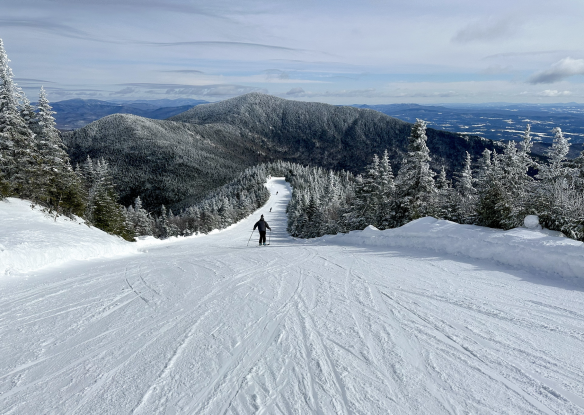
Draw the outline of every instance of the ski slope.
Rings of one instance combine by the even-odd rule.
[[[0,275],[0,414],[510,414],[584,414],[584,287],[581,280],[499,264],[492,261],[408,247],[388,247],[356,243],[353,236],[305,241],[291,239],[286,232],[285,208],[291,191],[281,178],[268,182],[272,195],[267,205],[249,218],[227,230],[209,235],[141,245],[141,254],[72,262],[25,273]],[[246,247],[252,228],[262,212],[273,229],[270,247],[257,247],[257,231]]]

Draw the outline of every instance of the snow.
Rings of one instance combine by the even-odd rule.
[[[394,238],[403,246],[388,246],[389,233],[369,228],[359,233],[299,241],[287,236],[285,210],[291,191],[283,179],[273,179],[268,183],[272,196],[266,206],[230,229],[210,235],[152,243],[141,248],[142,254],[70,262],[20,274],[15,278],[0,278],[0,414],[292,414],[442,414],[461,413],[584,414],[584,285],[580,279],[558,277],[564,265],[545,271],[541,266],[502,263],[493,247],[485,260],[464,253],[461,245],[488,246],[499,244],[516,255],[550,246],[550,263],[561,248],[573,253],[582,248],[568,239],[524,229],[505,232],[462,226],[426,218],[394,231]],[[270,247],[257,247],[257,231],[246,248],[253,225],[262,212],[273,229]],[[455,255],[444,250],[446,244],[436,245],[442,236],[459,245]],[[428,244],[419,241],[425,231]]]
[[[584,279],[584,243],[564,237],[558,232],[541,229],[516,228],[508,231],[481,227],[474,225],[461,225],[453,222],[426,217],[411,222],[399,228],[380,231],[371,225],[362,231],[355,231],[345,234],[323,237],[323,242],[332,243],[386,247],[403,247],[432,250],[440,253],[453,254],[470,258],[491,260],[517,268],[557,275],[562,277]]]
[[[9,273],[29,272],[48,266],[61,264],[74,260],[83,260],[117,256],[138,253],[136,246],[120,238],[108,234],[96,228],[85,225],[83,221],[59,217],[55,220],[38,208],[32,209],[29,201],[13,198],[8,198],[0,202],[0,278]]]
[[[536,215],[527,215],[524,220],[524,226],[529,229],[535,230],[536,229],[541,229],[541,225],[539,225],[539,217]]]

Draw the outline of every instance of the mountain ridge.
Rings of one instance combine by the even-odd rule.
[[[253,93],[215,103],[201,104],[166,120],[152,120],[132,115],[110,115],[75,131],[62,134],[74,162],[83,161],[89,154],[92,158],[103,157],[110,163],[123,204],[128,205],[139,195],[148,209],[157,209],[162,203],[178,210],[201,198],[209,191],[226,183],[246,168],[259,163],[282,160],[338,170],[345,169],[359,174],[370,163],[373,154],[380,154],[387,149],[396,173],[406,151],[412,125],[376,111],[326,104],[291,101],[263,94]],[[476,159],[485,148],[495,148],[494,142],[478,137],[467,137],[443,131],[428,129],[428,144],[433,158],[432,165],[437,171],[443,164],[450,173],[461,169],[467,150]]]

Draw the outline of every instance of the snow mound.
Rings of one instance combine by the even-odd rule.
[[[399,228],[380,231],[371,225],[362,231],[354,231],[349,233],[323,237],[321,241],[343,244],[376,246],[381,247],[403,247],[427,249],[439,252],[481,259],[493,260],[506,265],[569,277],[584,278],[584,243],[563,237],[561,233],[545,230],[518,228],[507,231],[482,227],[474,225],[462,225],[449,221],[426,217],[411,222]]]
[[[525,217],[524,222],[524,226],[529,229],[541,229],[541,227],[539,224],[539,217],[536,215],[529,215]]]
[[[57,220],[38,209],[31,209],[29,201],[13,198],[9,198],[0,202],[0,276],[14,272],[30,272],[51,265],[57,265],[73,260],[82,260],[138,253],[136,245],[115,236],[110,235],[94,227],[88,227],[82,220],[76,221],[59,216]]]

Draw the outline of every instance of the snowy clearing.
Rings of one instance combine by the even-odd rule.
[[[83,260],[101,257],[110,257],[134,253],[138,253],[136,246],[118,237],[110,235],[94,227],[89,227],[81,220],[76,221],[63,217],[59,217],[55,220],[39,208],[31,209],[29,201],[13,198],[8,198],[0,203],[0,280],[6,273],[34,271],[47,266],[60,264],[73,260]]]
[[[285,208],[291,193],[282,178],[269,181],[272,196],[265,208],[229,229],[215,234],[144,247],[142,255],[74,262],[27,273],[0,277],[0,413],[7,414],[293,414],[442,414],[459,413],[584,414],[584,285],[580,279],[568,279],[533,268],[520,269],[486,260],[416,248],[364,245],[363,238],[384,239],[386,233],[372,230],[310,241],[293,240],[286,233]],[[273,229],[270,247],[257,247],[257,231],[246,248],[252,227],[262,212]],[[485,237],[479,229],[463,228],[474,235],[473,240]],[[451,225],[427,222],[432,230]],[[512,243],[504,242],[507,252],[516,249]],[[529,238],[522,236],[523,244],[531,244]]]

